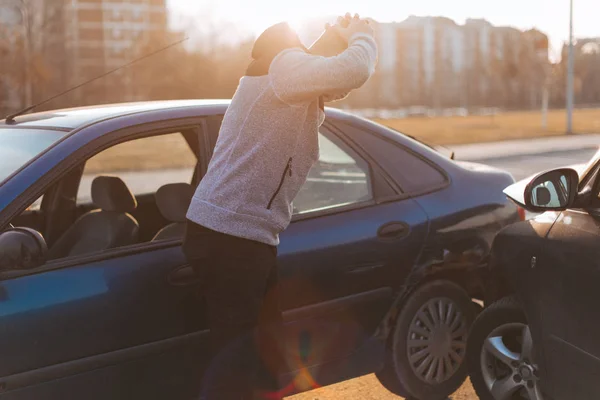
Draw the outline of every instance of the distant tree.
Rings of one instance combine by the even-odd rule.
[[[580,84],[576,93],[578,103],[585,104],[600,103],[600,44],[596,41],[590,41],[579,46],[575,64],[575,71],[577,79]]]
[[[30,84],[33,103],[38,102],[64,89],[64,80],[66,58],[63,31],[63,2],[38,0],[14,0],[5,10],[12,6],[16,17],[11,24],[5,24],[0,35],[0,45],[3,49],[2,62],[0,66],[0,74],[3,78],[4,84],[20,94],[21,100],[21,107],[25,105],[26,85]]]
[[[216,90],[218,72],[214,61],[202,53],[186,49],[184,44],[180,44],[130,67],[131,73],[130,86],[135,98],[141,100],[159,100],[205,98],[213,96]],[[178,39],[175,35],[165,32],[160,32],[148,37],[136,46],[136,58],[165,47]]]
[[[188,48],[182,44],[167,50],[163,53],[131,67],[136,72],[131,74],[132,78],[131,85],[137,99],[144,100],[172,99],[215,98],[231,98],[237,87],[250,61],[250,55],[253,41],[248,40],[236,45],[231,45],[223,43],[218,47],[205,48]],[[176,41],[181,36],[167,31],[157,33],[147,38],[137,46],[137,54],[146,54]]]
[[[577,42],[575,48],[575,58],[574,62],[575,70],[575,80],[574,91],[576,104],[596,104],[600,103],[600,46],[599,39],[582,39]],[[552,66],[551,91],[551,105],[564,108],[566,99],[566,87],[568,52],[568,46],[564,44],[562,50],[560,62]]]

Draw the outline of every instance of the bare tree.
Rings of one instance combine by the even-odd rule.
[[[61,73],[64,69],[65,58],[63,53],[64,49],[63,40],[63,2],[44,0],[0,0],[1,7],[7,9],[11,8],[18,14],[18,19],[13,19],[11,24],[4,24],[4,31],[0,38],[0,47],[3,47],[2,65],[0,71],[5,85],[22,94],[20,107],[39,101],[62,88]]]

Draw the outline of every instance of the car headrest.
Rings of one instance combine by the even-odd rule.
[[[92,181],[91,190],[91,194],[93,203],[104,211],[131,212],[135,210],[137,206],[137,202],[135,198],[124,182],[120,178],[113,176],[98,176]]]
[[[163,217],[170,222],[186,222],[186,214],[192,198],[194,194],[194,189],[190,184],[184,183],[176,183],[174,184],[168,184],[159,188],[156,193],[156,204]]]

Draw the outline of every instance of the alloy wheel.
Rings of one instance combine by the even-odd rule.
[[[496,328],[487,336],[481,351],[481,368],[484,381],[495,400],[543,400],[539,388],[539,379],[538,368],[533,359],[533,344],[531,335],[528,325],[520,323],[507,323]]]

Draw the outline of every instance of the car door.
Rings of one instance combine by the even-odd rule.
[[[150,241],[83,255],[52,260],[33,270],[3,272],[0,280],[0,399],[165,399],[193,399],[198,392],[207,346],[207,330],[203,313],[203,303],[195,280],[186,273],[186,261],[181,250],[181,239]],[[181,156],[169,155],[174,146],[159,146],[165,160],[181,160]],[[131,160],[148,150],[144,147],[142,153],[119,154],[125,160]],[[134,162],[128,170],[129,178],[135,180],[134,174],[140,163]],[[132,129],[132,134],[153,130],[151,125]],[[68,164],[71,157],[81,159],[82,154],[72,154],[63,161]],[[144,187],[155,182],[141,182]],[[34,194],[30,201],[34,201],[40,194]],[[168,169],[165,164],[160,169]]]
[[[50,263],[35,273],[4,280],[0,283],[0,350],[3,356],[0,366],[1,399],[61,399],[68,398],[119,399],[142,398],[181,398],[185,394],[192,396],[194,382],[188,379],[201,365],[205,334],[199,298],[190,289],[173,285],[168,279],[170,272],[186,263],[179,246],[162,244],[148,248],[128,249],[118,253],[112,253],[110,258],[94,257],[89,259]]]
[[[543,246],[542,252],[534,268],[538,283],[532,282],[532,298],[538,298],[536,304],[540,307],[542,325],[539,329],[543,338],[543,353],[545,357],[543,368],[543,383],[552,399],[593,399],[600,398],[600,387],[597,380],[600,375],[600,324],[598,309],[600,302],[600,202],[597,197],[597,181],[593,190],[595,178],[590,181],[589,188],[595,192],[593,202],[588,209],[566,210],[560,214],[549,231]]]
[[[375,371],[383,362],[385,341],[377,331],[392,303],[394,294],[410,271],[426,235],[427,217],[420,206],[413,200],[406,197],[386,179],[383,171],[370,161],[339,131],[335,131],[327,123],[319,131],[320,158],[311,170],[306,182],[294,201],[294,218],[290,226],[281,236],[279,263],[287,344],[291,348],[288,358],[292,378],[301,389],[329,383]],[[298,383],[298,376],[311,378]]]

